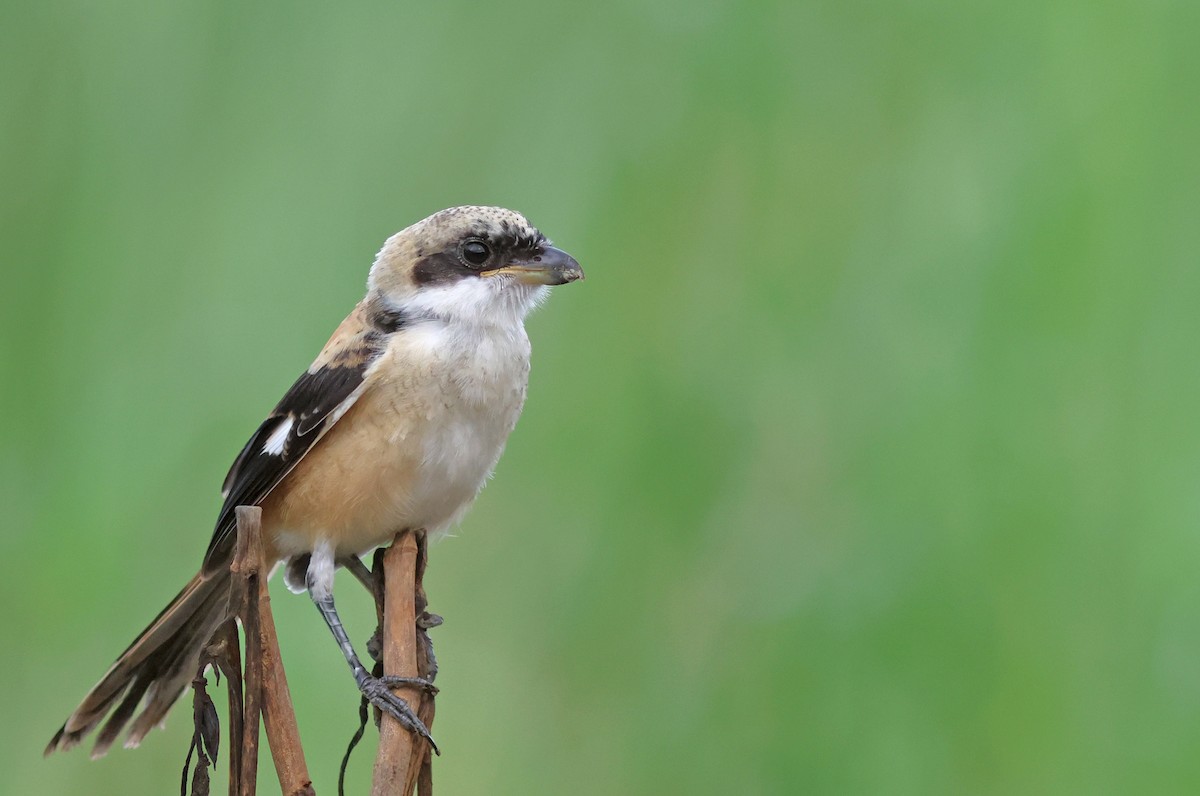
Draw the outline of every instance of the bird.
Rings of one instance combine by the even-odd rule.
[[[439,211],[387,238],[370,267],[365,295],[242,448],[224,480],[222,505],[199,572],[121,654],[54,735],[45,753],[72,748],[108,718],[96,737],[92,757],[102,757],[127,725],[125,747],[137,747],[151,728],[160,724],[195,675],[203,648],[217,628],[232,616],[228,599],[238,506],[261,506],[263,562],[284,567],[287,588],[310,595],[340,647],[365,698],[426,739],[429,732],[404,701],[365,668],[344,631],[332,595],[337,565],[389,542],[399,530],[419,530],[436,539],[458,523],[489,478],[524,407],[532,349],[523,323],[528,313],[547,298],[550,288],[584,278],[575,258],[555,246],[520,213],[499,207],[461,206]]]

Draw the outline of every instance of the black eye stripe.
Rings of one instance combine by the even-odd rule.
[[[413,269],[413,278],[417,285],[432,285],[448,283],[478,273],[477,269],[471,268],[455,250],[428,255],[418,260]]]
[[[413,271],[413,280],[418,285],[444,284],[470,276],[477,276],[486,269],[498,267],[514,259],[530,259],[543,253],[548,241],[539,231],[527,227],[491,228],[477,226],[465,231],[460,230],[449,242],[420,248]]]

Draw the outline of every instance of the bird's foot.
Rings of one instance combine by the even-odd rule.
[[[422,688],[426,690],[433,689],[430,693],[437,693],[433,684],[420,678],[392,677],[387,676],[375,677],[360,669],[355,678],[360,690],[370,703],[396,720],[401,726],[425,739],[435,753],[440,755],[440,751],[430,735],[429,730],[404,699],[393,693],[389,688],[402,686]]]
[[[418,677],[405,677],[389,675],[384,675],[376,679],[389,688],[397,688],[406,687],[419,689],[432,696],[436,696],[439,692],[439,688],[428,680]]]

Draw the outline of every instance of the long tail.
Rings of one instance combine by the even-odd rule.
[[[201,573],[193,578],[121,655],[68,718],[47,746],[45,753],[70,749],[95,728],[112,709],[112,714],[98,736],[92,754],[93,758],[103,756],[140,706],[144,706],[132,725],[125,743],[127,747],[136,747],[150,729],[159,724],[194,676],[203,646],[228,615],[229,571],[223,569],[212,573]]]

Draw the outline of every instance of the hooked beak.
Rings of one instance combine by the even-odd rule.
[[[584,278],[584,273],[577,261],[567,253],[559,249],[547,246],[543,248],[542,253],[525,260],[514,260],[508,266],[481,272],[482,276],[489,277],[504,274],[512,276],[516,281],[531,285],[561,285]]]

